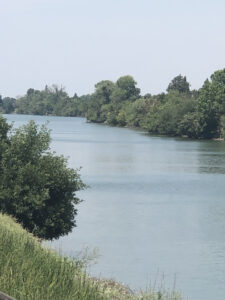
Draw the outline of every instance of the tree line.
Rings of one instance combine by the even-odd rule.
[[[166,92],[155,95],[148,94],[142,95],[133,77],[129,75],[120,77],[116,82],[105,80],[101,81],[96,84],[94,93],[78,97],[75,93],[73,97],[69,97],[64,88],[54,85],[50,87],[46,86],[44,90],[28,89],[26,95],[17,99],[9,98],[0,98],[0,112],[9,113],[66,116],[81,116],[85,117],[92,122],[104,123],[110,125],[135,127],[144,129],[150,133],[155,134],[175,136],[184,136],[192,138],[224,138],[225,134],[225,69],[215,71],[199,90],[191,90],[190,85],[185,76],[179,75],[174,78],[169,84]]]

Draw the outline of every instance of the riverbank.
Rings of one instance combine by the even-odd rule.
[[[132,291],[126,286],[115,281],[89,277],[84,268],[83,262],[79,260],[61,256],[52,250],[42,246],[35,237],[26,231],[10,217],[5,215],[0,214],[0,238],[1,242],[0,249],[0,290],[5,293],[18,300],[48,300],[52,299],[77,300],[162,300],[182,300],[181,295],[173,290],[172,292],[162,289],[157,291],[153,290],[146,293],[137,294]]]
[[[166,134],[161,133],[149,132],[148,128],[143,127],[139,127],[132,125],[127,125],[111,124],[106,121],[102,122],[101,122],[90,120],[86,117],[82,115],[72,116],[68,116],[49,114],[38,115],[32,114],[22,114],[14,112],[7,114],[3,114],[3,116],[7,118],[7,115],[19,115],[41,117],[51,117],[72,118],[83,118],[87,121],[85,122],[91,124],[96,124],[106,126],[118,128],[125,128],[144,133],[147,135],[154,137],[176,138],[178,138],[188,140],[205,140],[220,141],[224,141],[225,139],[224,137],[216,137],[218,138],[213,137],[209,138],[197,137],[190,137],[187,135]]]

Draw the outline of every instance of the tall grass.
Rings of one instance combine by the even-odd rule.
[[[100,300],[181,300],[180,295],[175,292],[169,292],[162,290],[156,291],[154,290],[144,293],[135,294],[127,287],[112,280],[95,279],[87,276],[82,268],[82,262],[61,256],[55,252],[42,246],[33,236],[26,231],[10,217],[5,215],[0,214],[0,290],[18,300]]]
[[[42,247],[40,243],[11,219],[10,217],[0,214],[0,290],[19,300],[31,300],[56,299],[95,300],[101,300],[105,299],[102,292],[99,291],[97,284],[89,280],[76,261],[63,257],[48,249]]]

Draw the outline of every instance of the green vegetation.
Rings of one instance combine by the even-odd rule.
[[[30,234],[23,230],[20,225],[15,223],[10,217],[0,214],[0,238],[1,242],[0,247],[0,290],[19,300],[31,300],[58,299],[97,300],[104,299],[95,283],[90,281],[82,271],[81,266],[78,261],[61,257],[54,252],[50,250],[43,248],[39,242]]]
[[[16,104],[16,108],[15,112],[19,114],[49,115],[66,116],[74,116],[81,115],[85,112],[86,108],[86,97],[84,97],[84,102],[82,97],[78,98],[79,97],[75,94],[71,99],[65,91],[64,88],[54,85],[51,87],[46,86],[43,91],[36,90],[29,88],[25,96],[18,99]]]
[[[90,278],[85,272],[83,268],[83,262],[76,259],[70,259],[59,255],[53,251],[42,246],[31,234],[26,231],[10,217],[5,215],[0,214],[0,286],[0,290],[18,300],[62,300],[123,300],[181,300],[181,296],[175,292],[170,292],[161,288],[160,291],[152,290],[146,293],[136,294],[131,291],[128,287],[110,280],[105,280]]]
[[[187,81],[186,76],[184,78],[182,75],[178,75],[172,80],[167,89],[168,92],[174,90],[178,91],[180,93],[184,93],[189,94],[190,92],[190,85]]]
[[[4,118],[0,117],[0,211],[8,214],[16,218],[18,222],[22,224],[24,228],[31,232],[36,236],[40,238],[49,239],[57,238],[70,232],[75,225],[75,218],[77,211],[75,205],[79,203],[80,199],[76,197],[75,192],[84,188],[85,186],[81,180],[78,172],[67,167],[67,162],[65,158],[49,152],[50,137],[49,132],[45,126],[39,127],[33,122],[18,129],[13,130],[6,122]]]
[[[93,94],[79,97],[75,94],[73,97],[69,97],[65,90],[54,85],[51,87],[46,86],[43,91],[29,89],[25,95],[17,100],[10,98],[0,98],[0,110],[4,113],[9,113],[13,112],[21,114],[53,115],[64,116],[85,116],[89,121],[103,123],[111,125],[143,128],[150,133],[175,136],[184,136],[192,138],[224,138],[225,132],[225,69],[214,72],[209,80],[207,79],[200,90],[190,90],[190,85],[185,76],[179,75],[174,78],[168,85],[167,92],[156,95],[147,94],[143,96],[140,95],[140,89],[136,87],[137,82],[129,75],[120,77],[115,83],[108,80],[101,81],[95,85],[95,90]]]

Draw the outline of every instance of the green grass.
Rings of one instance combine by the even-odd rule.
[[[30,234],[23,230],[21,226],[13,221],[10,217],[0,214],[0,290],[19,300],[59,299],[96,300],[105,299],[98,290],[97,284],[89,280],[80,267],[78,262],[64,257],[60,256],[51,250],[42,247],[40,243]]]
[[[41,245],[39,241],[26,231],[10,217],[5,215],[0,214],[0,290],[18,300],[76,300],[181,300],[180,295],[175,292],[169,292],[162,289],[159,291],[151,290],[145,293],[136,294],[127,287],[112,280],[94,279],[87,276],[82,268],[82,262],[61,256],[55,252]]]

